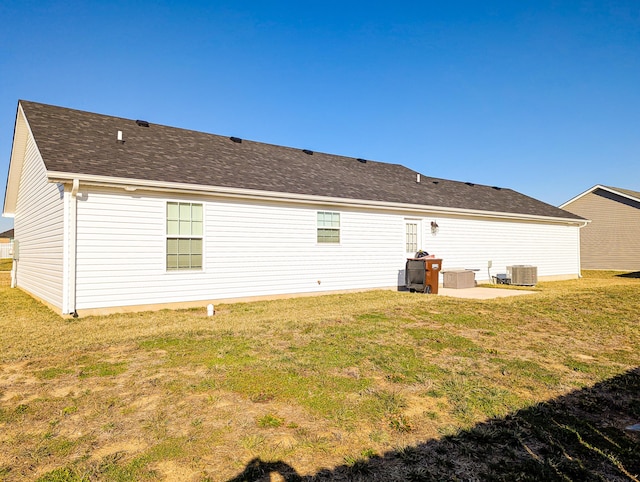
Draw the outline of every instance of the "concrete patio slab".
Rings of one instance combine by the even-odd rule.
[[[477,299],[482,300],[525,295],[537,293],[535,292],[537,291],[505,289],[497,288],[477,287],[461,289],[445,288],[440,287],[438,291],[438,296],[446,296],[458,298]]]

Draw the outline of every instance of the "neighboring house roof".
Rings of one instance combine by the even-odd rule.
[[[563,208],[576,201],[582,197],[593,192],[597,190],[604,190],[609,192],[615,194],[625,197],[637,202],[640,202],[640,192],[626,189],[601,185],[598,184],[578,195],[566,202],[561,205],[560,208]]]
[[[640,198],[640,192],[635,191],[631,190],[618,188],[614,187],[609,187],[603,186],[604,188],[609,190],[612,192],[622,194],[627,197],[631,198],[639,202]]]
[[[14,229],[10,229],[2,233],[0,233],[0,238],[5,239],[13,239],[14,237]]]
[[[25,101],[19,101],[44,162],[50,179],[69,179],[69,175],[94,179],[112,178],[127,179],[143,185],[147,182],[166,185],[212,186],[222,188],[303,195],[332,199],[361,200],[385,203],[553,218],[574,221],[583,219],[576,215],[509,189],[421,176],[420,182],[416,182],[417,173],[401,165],[370,161],[244,140],[154,124],[139,126],[137,121]],[[122,131],[124,143],[117,142],[118,131]]]

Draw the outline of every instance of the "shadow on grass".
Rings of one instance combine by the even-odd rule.
[[[287,482],[300,481],[308,482],[329,480],[360,481],[374,480],[387,481],[464,481],[471,480],[496,481],[638,481],[640,476],[640,433],[628,431],[624,428],[640,421],[640,367],[595,385],[519,411],[500,419],[493,419],[453,435],[426,442],[330,469],[324,469],[313,475],[301,476],[290,466],[283,462],[264,462],[259,459],[252,460],[241,473],[227,482],[249,482],[270,481],[272,474],[278,474]]]
[[[640,271],[636,271],[634,272],[630,272],[616,275],[616,277],[627,278],[640,279]]]

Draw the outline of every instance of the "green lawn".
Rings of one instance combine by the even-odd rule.
[[[204,309],[62,319],[21,291],[8,289],[8,273],[0,274],[0,348],[0,480],[257,480],[273,471],[290,480],[582,480],[636,480],[640,472],[638,436],[623,427],[640,421],[640,308],[640,278],[611,272],[587,272],[581,280],[538,284],[536,295],[481,301],[385,291],[216,306],[216,316],[208,318]]]

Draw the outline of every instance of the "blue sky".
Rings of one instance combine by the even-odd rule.
[[[598,183],[640,191],[640,4],[637,0],[603,1],[425,1],[417,2],[345,1],[121,1],[101,2],[0,0],[0,195],[3,200],[18,98],[287,146],[402,164],[429,176],[508,187],[556,206]],[[0,218],[0,232],[12,226],[11,220]]]

